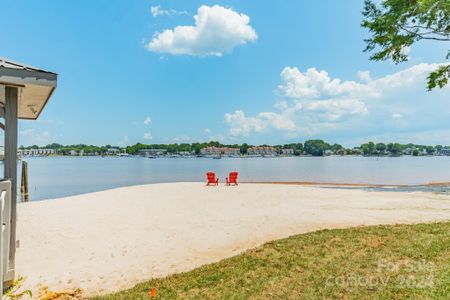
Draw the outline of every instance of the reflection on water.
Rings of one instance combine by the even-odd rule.
[[[229,171],[239,171],[240,181],[292,181],[338,183],[404,184],[424,184],[432,182],[450,182],[450,157],[415,157],[407,156],[394,158],[390,157],[371,157],[331,156],[325,157],[252,158],[225,158],[221,159],[195,158],[165,158],[151,159],[136,157],[121,158],[117,157],[54,157],[24,158],[29,164],[29,187],[31,200],[38,200],[54,198],[103,190],[117,187],[150,183],[190,181],[204,181],[206,171],[215,171],[223,184]]]

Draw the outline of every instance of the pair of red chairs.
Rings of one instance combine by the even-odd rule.
[[[207,175],[207,184],[205,185],[215,185],[217,186],[219,182],[219,178],[216,178],[216,174],[213,172],[209,172],[205,175]],[[230,172],[229,175],[230,176],[226,178],[226,185],[229,186],[232,184],[236,185],[237,187],[238,183],[237,180],[238,176],[238,172]]]

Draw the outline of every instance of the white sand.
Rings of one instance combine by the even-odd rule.
[[[53,200],[20,204],[18,208],[18,237],[21,245],[17,252],[17,266],[18,274],[26,277],[25,286],[37,290],[38,284],[47,285],[52,291],[80,287],[86,295],[111,292],[130,287],[141,281],[187,270],[228,257],[271,240],[319,229],[379,224],[427,222],[441,220],[450,220],[450,196],[418,192],[411,193],[395,192],[369,192],[361,190],[320,188],[307,186],[259,184],[243,184],[237,187],[206,187],[200,183],[169,183],[129,187]]]

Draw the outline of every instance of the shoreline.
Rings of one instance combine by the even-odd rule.
[[[359,189],[329,189],[317,186],[285,184],[241,184],[237,187],[206,187],[203,182],[151,184],[117,188],[99,192],[61,198],[56,201],[38,201],[18,204],[18,237],[21,246],[17,250],[17,274],[26,277],[24,287],[32,290],[36,294],[40,287],[46,286],[53,291],[81,288],[85,296],[109,293],[131,287],[142,281],[185,271],[235,255],[269,241],[321,229],[340,228],[369,225],[418,223],[450,220],[450,195],[417,191],[413,192],[370,191]]]
[[[413,187],[441,187],[450,186],[450,182],[435,182],[420,184],[382,184],[360,183],[346,183],[324,182],[320,182],[298,181],[244,181],[241,183],[256,184],[269,184],[290,185],[313,186],[320,186],[353,187],[375,187],[379,188],[386,187],[391,188],[400,187],[404,188]]]
[[[400,188],[419,188],[419,190],[413,190],[416,191],[420,191],[420,188],[435,187],[450,187],[450,182],[434,182],[423,184],[381,184],[359,183],[345,183],[301,181],[237,181],[241,184],[250,184],[273,185],[287,185],[311,187],[319,187],[353,188],[393,188],[391,189]],[[170,184],[187,183],[207,184],[203,181],[178,181],[176,182],[159,182],[127,185],[103,189],[96,191],[92,191],[76,194],[72,194],[65,196],[48,198],[35,200],[31,199],[30,202],[39,202],[57,200],[78,196],[80,196],[109,191],[119,189],[143,186],[152,185]],[[223,185],[225,183],[219,183],[219,185]]]

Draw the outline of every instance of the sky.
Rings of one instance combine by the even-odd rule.
[[[348,146],[355,146],[367,141],[450,145],[450,87],[427,92],[426,75],[444,61],[449,45],[433,42],[421,42],[405,50],[410,61],[396,65],[390,61],[376,62],[369,60],[370,54],[364,52],[364,39],[371,35],[361,27],[363,0],[335,1],[331,0],[309,1],[285,0],[281,2],[267,1],[180,1],[40,0],[1,0],[2,14],[0,21],[0,56],[58,73],[58,87],[38,121],[19,121],[19,145],[58,143],[64,144],[127,145],[138,143],[175,143],[217,140],[224,143],[283,144],[318,138]]]

